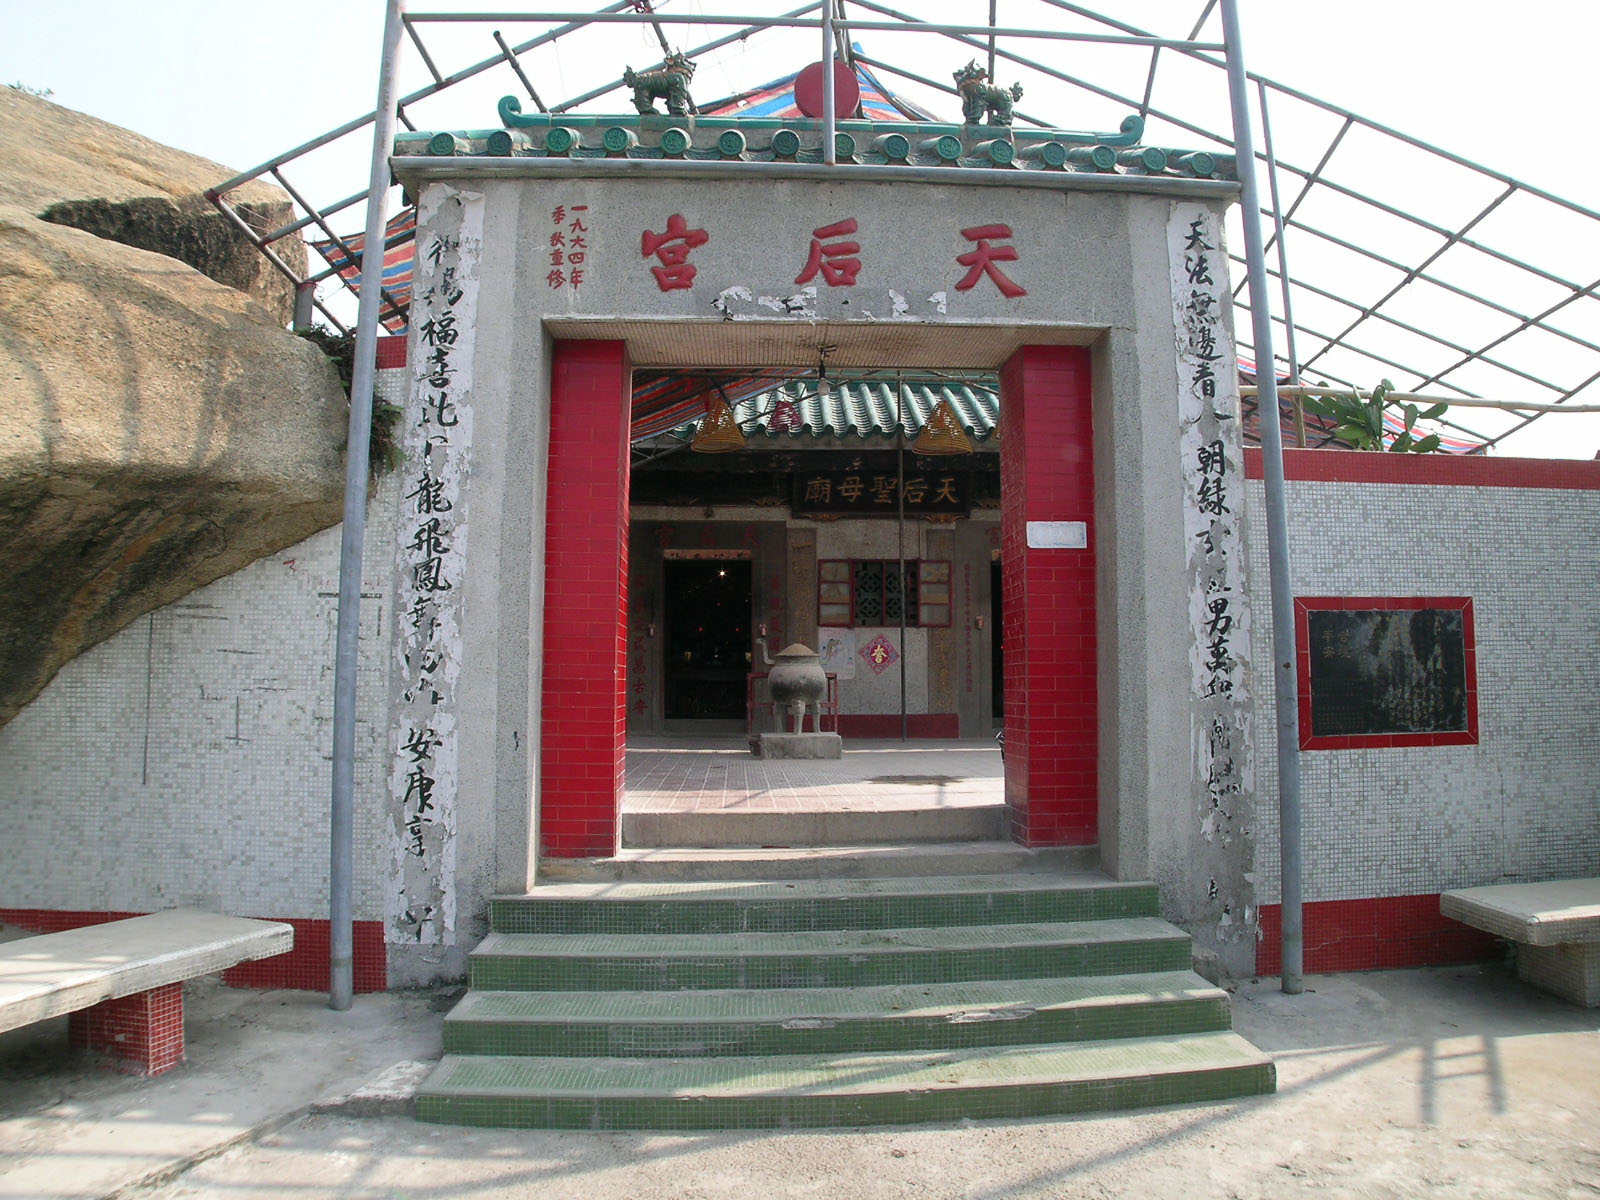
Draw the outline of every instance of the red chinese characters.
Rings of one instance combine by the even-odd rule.
[[[854,286],[861,266],[859,241],[825,242],[825,239],[856,233],[859,225],[853,217],[813,230],[808,259],[801,273],[794,281],[797,285],[809,283],[820,272],[828,287]]]
[[[546,279],[548,288],[577,287],[583,282],[588,255],[587,226],[582,215],[588,211],[587,205],[558,205],[551,212],[551,222],[554,227],[549,236],[549,269]]]
[[[691,289],[697,268],[687,261],[690,251],[706,243],[710,237],[704,229],[689,229],[684,218],[677,213],[668,218],[666,231],[660,235],[646,230],[641,236],[641,257],[657,257],[661,265],[650,268],[662,292]]]
[[[861,242],[852,237],[860,231],[856,218],[846,218],[812,230],[806,260],[793,284],[804,286],[820,278],[827,287],[855,287],[863,265]],[[974,246],[954,259],[966,272],[953,287],[959,292],[970,291],[986,278],[1008,299],[1026,296],[1028,291],[1005,273],[999,264],[1019,262],[1019,250],[1008,242],[1015,236],[1008,224],[992,223],[960,229],[961,236]],[[693,250],[708,243],[711,237],[704,228],[691,228],[682,213],[668,216],[664,232],[643,230],[640,241],[641,257],[658,261],[650,269],[662,293],[693,288],[698,268],[689,261]],[[586,248],[577,233],[560,229],[551,236],[552,287],[562,286],[554,278],[564,266],[575,283],[579,281]],[[750,300],[748,289],[732,289]]]
[[[1007,245],[994,246],[990,243],[996,239],[1009,239],[1013,236],[1011,228],[1003,223],[965,228],[961,232],[963,238],[977,243],[974,249],[957,257],[956,262],[969,268],[968,272],[954,287],[959,291],[971,290],[983,275],[987,275],[1007,298],[1013,298],[1026,295],[1026,290],[1006,276],[994,263],[1018,261],[1019,256],[1015,247]]]

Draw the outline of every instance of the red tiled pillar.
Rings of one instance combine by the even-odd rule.
[[[90,1049],[111,1056],[118,1066],[135,1074],[154,1075],[170,1069],[182,1060],[184,1052],[182,983],[174,983],[124,997],[106,1001],[71,1014],[69,1020],[69,1040],[72,1047]]]
[[[1005,671],[1005,788],[1014,839],[1027,846],[1090,845],[1098,840],[1097,752],[1098,724],[1091,376],[1088,350],[1078,347],[1024,346],[1010,358],[1001,371],[1002,575]],[[1087,523],[1087,549],[1028,548],[1027,524],[1036,521]]]
[[[553,361],[545,550],[540,828],[541,852],[550,857],[608,857],[617,852],[625,744],[628,494],[631,367],[621,341],[556,342]]]

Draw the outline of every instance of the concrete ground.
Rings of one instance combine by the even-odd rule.
[[[895,741],[850,738],[839,760],[784,760],[753,757],[744,736],[647,738],[632,735],[627,742],[623,804],[624,813],[700,813],[884,812],[893,810],[965,807],[1004,803],[1004,768],[999,751],[992,739]]]
[[[439,1054],[439,1022],[452,996],[419,994],[358,997],[352,1013],[335,1014],[314,993],[233,991],[209,980],[190,986],[189,1060],[167,1075],[144,1081],[104,1072],[67,1047],[63,1020],[0,1037],[0,1197],[39,1200],[84,1196],[253,1198],[610,1197],[915,1197],[995,1200],[1030,1197],[1251,1198],[1309,1194],[1340,1197],[1593,1197],[1600,1194],[1600,1012],[1578,1009],[1522,985],[1505,964],[1313,977],[1304,996],[1284,997],[1271,979],[1239,985],[1235,1001],[1236,1027],[1278,1060],[1279,1092],[1275,1097],[1119,1115],[873,1130],[685,1135],[484,1131],[419,1125],[404,1114],[394,1086],[351,1093],[394,1067]]]

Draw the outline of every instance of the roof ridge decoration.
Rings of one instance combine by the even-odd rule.
[[[696,64],[680,51],[668,52],[662,68],[637,74],[629,65],[623,69],[624,85],[633,90],[633,104],[640,114],[657,115],[653,100],[659,96],[666,101],[668,115],[686,116],[694,106],[688,92],[688,85],[696,70]]]
[[[1008,126],[1012,125],[1014,104],[1024,95],[1020,82],[1014,82],[1008,90],[989,82],[989,73],[973,59],[965,66],[954,72],[954,78],[963,106],[964,121],[969,125],[978,125],[987,111],[989,125]]]

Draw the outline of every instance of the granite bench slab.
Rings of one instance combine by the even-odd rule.
[[[293,949],[293,928],[287,924],[213,914],[187,908],[20,939],[0,945],[0,1033],[117,999],[223,970],[239,963],[269,957]]]
[[[1441,914],[1519,944],[1518,976],[1584,1007],[1600,1007],[1600,878],[1579,878],[1536,883],[1496,885],[1447,891],[1440,896]]]

